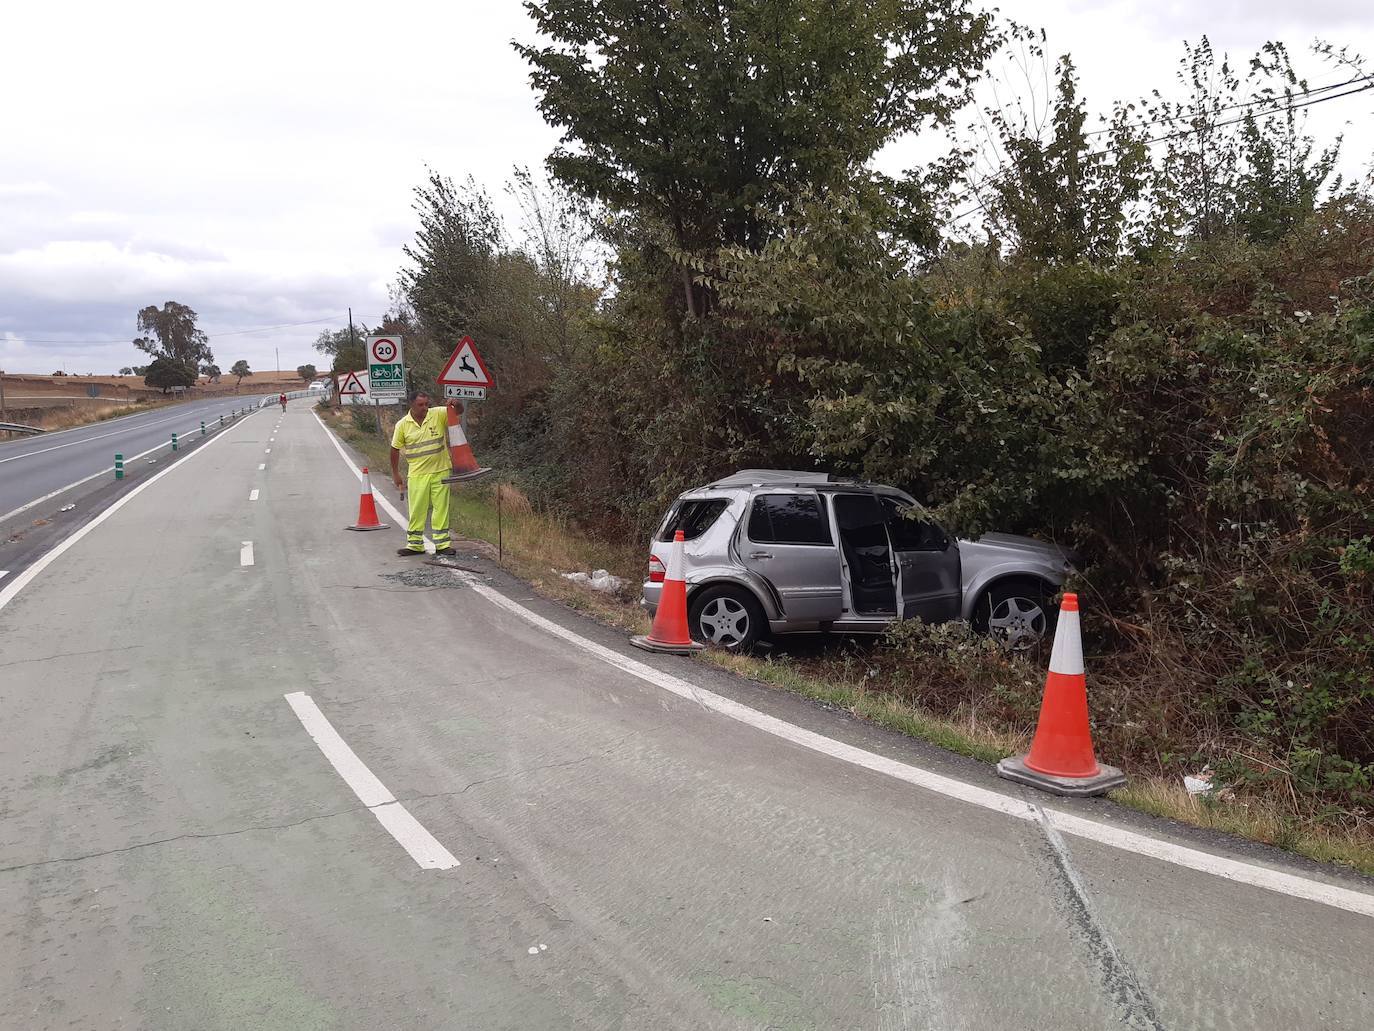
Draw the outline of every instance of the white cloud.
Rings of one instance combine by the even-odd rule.
[[[471,172],[512,215],[499,187],[515,164],[538,168],[559,136],[539,116],[526,67],[509,43],[533,34],[518,0],[422,0],[400,7],[353,0],[327,5],[241,0],[230,8],[171,0],[78,0],[63,4],[8,4],[4,16],[6,81],[36,83],[19,102],[0,105],[0,138],[7,141],[0,208],[0,332],[74,341],[131,339],[137,308],[171,299],[192,305],[210,330],[231,330],[360,312],[381,314],[414,225],[410,190],[425,179],[427,165],[458,179]],[[1374,54],[1374,16],[1363,5],[1332,0],[1146,4],[1141,0],[998,0],[1008,15],[1048,26],[1050,52],[1073,51],[1090,101],[1098,107],[1170,82],[1180,41],[1208,31],[1216,48],[1245,54],[1274,34],[1297,46],[1325,32]],[[221,359],[246,358],[256,367],[296,365],[312,359],[316,326],[225,338],[213,345]],[[129,344],[73,344],[0,351],[8,364],[50,373],[59,353],[111,369],[135,360]],[[1370,106],[1315,108],[1337,128],[1347,119],[1368,119]],[[1370,130],[1352,125],[1348,152],[1371,153]]]

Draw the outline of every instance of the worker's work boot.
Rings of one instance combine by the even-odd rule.
[[[397,550],[398,556],[411,556],[424,554],[424,550],[414,550],[407,547],[402,547]]]

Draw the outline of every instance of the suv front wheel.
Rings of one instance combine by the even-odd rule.
[[[1017,652],[1029,651],[1052,639],[1058,612],[1052,601],[1056,592],[1041,581],[1030,579],[1008,579],[994,584],[981,597],[973,612],[973,628],[998,640],[1010,650]]]
[[[734,652],[747,652],[765,636],[767,631],[766,618],[757,600],[745,590],[726,586],[710,586],[694,594],[689,606],[689,628],[693,639]]]

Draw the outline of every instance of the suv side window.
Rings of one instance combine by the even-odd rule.
[[[683,530],[685,541],[691,541],[701,536],[713,525],[728,506],[730,500],[723,498],[710,498],[706,499],[692,499],[680,503],[665,521],[658,538],[659,542],[671,542],[677,530]]]
[[[749,515],[748,538],[755,543],[828,545],[832,543],[829,525],[818,497],[814,494],[764,494],[754,498]]]
[[[894,548],[898,551],[945,551],[948,546],[948,538],[938,524],[927,518],[923,518],[921,511],[890,496],[881,496],[881,502],[888,515],[887,526]]]

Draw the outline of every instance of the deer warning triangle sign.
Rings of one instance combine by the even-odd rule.
[[[438,378],[439,383],[446,386],[489,387],[495,385],[492,377],[477,351],[473,340],[465,335],[459,343]]]

